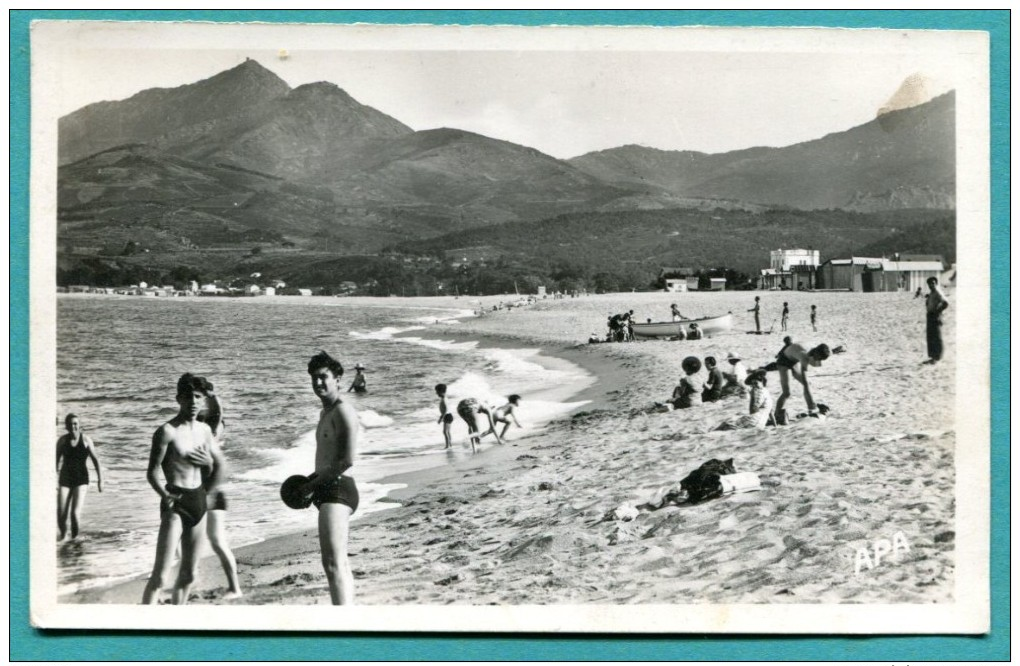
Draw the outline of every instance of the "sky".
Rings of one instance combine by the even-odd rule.
[[[132,32],[65,41],[55,67],[59,93],[53,103],[58,116],[95,101],[123,99],[146,88],[177,86],[198,81],[253,58],[293,86],[316,81],[334,82],[358,100],[418,130],[453,127],[532,147],[561,159],[631,143],[666,150],[694,150],[713,153],[758,146],[785,146],[841,131],[871,121],[910,75],[922,74],[934,95],[955,87],[955,51],[929,39],[895,39],[890,31],[875,31],[863,41],[836,30],[811,38],[788,31],[762,44],[746,31],[712,31],[714,35],[658,31],[637,35],[639,39],[597,38],[574,31],[549,38],[523,39],[519,35],[446,33],[417,39],[394,39],[382,34],[319,33],[292,26],[289,31],[255,39],[200,38],[185,49],[179,35],[144,41]]]

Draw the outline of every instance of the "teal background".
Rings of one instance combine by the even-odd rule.
[[[1009,515],[1009,276],[1009,10],[776,11],[760,10],[718,11],[417,10],[263,11],[221,10],[26,10],[10,12],[10,530],[10,660],[376,660],[763,660],[1004,660],[1009,658]],[[992,633],[979,637],[880,637],[650,636],[600,636],[405,634],[279,634],[81,631],[38,631],[29,625],[28,497],[29,219],[29,158],[30,22],[34,19],[312,22],[321,23],[384,23],[633,25],[810,26],[975,30],[991,33],[992,226],[991,231],[991,351],[992,511],[991,571]]]

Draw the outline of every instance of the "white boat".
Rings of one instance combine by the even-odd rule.
[[[666,339],[679,337],[681,329],[686,336],[691,323],[697,323],[699,328],[705,337],[710,337],[714,334],[729,330],[733,324],[733,317],[731,312],[720,316],[664,322],[633,323],[633,334],[636,339]]]

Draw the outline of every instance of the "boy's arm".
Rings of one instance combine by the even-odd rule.
[[[59,475],[60,464],[62,457],[62,448],[61,444],[63,437],[57,439],[56,456],[56,470]]]
[[[226,474],[226,461],[216,440],[212,438],[209,443],[209,451],[208,453],[212,460],[211,471],[206,477],[203,484],[207,492],[213,491],[222,481]]]
[[[87,443],[89,456],[94,466],[96,472],[98,491],[102,493],[103,489],[102,468],[96,452],[94,442],[89,438],[85,436],[85,442]]]
[[[171,437],[168,427],[164,425],[157,429],[153,436],[146,477],[150,485],[160,496],[165,501],[173,499],[172,495],[166,491],[157,478],[157,472],[165,456],[168,447],[171,441]]]

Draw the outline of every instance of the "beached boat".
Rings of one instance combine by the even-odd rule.
[[[733,324],[733,316],[731,312],[720,316],[664,322],[633,323],[633,334],[636,339],[665,339],[677,337],[682,329],[686,335],[691,323],[697,323],[704,336],[710,337],[714,334],[729,330]]]

